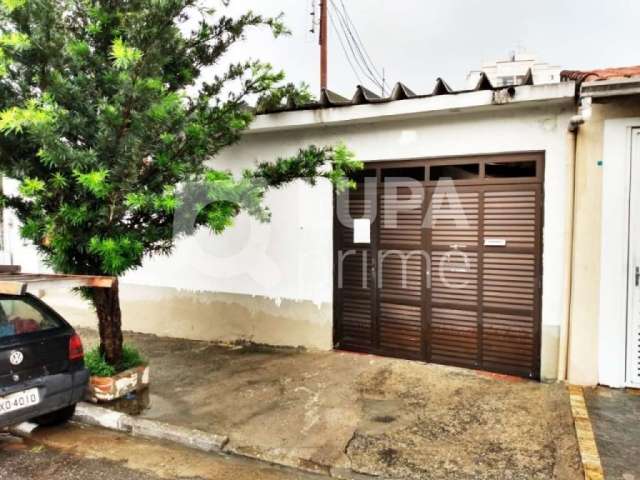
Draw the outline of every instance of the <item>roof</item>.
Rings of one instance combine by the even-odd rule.
[[[582,71],[578,70],[563,70],[561,73],[561,80],[566,81],[571,81],[584,82],[617,79],[637,77],[640,77],[640,65],[636,66],[632,66],[611,68],[598,69]]]
[[[466,113],[484,113],[490,115],[498,109],[507,109],[512,110],[542,107],[562,109],[574,105],[576,97],[576,82],[560,82],[531,85],[531,77],[523,84],[494,89],[487,79],[481,79],[473,90],[454,91],[442,80],[437,82],[432,93],[425,95],[416,95],[403,84],[397,85],[393,96],[386,98],[381,98],[368,90],[359,88],[351,100],[325,91],[319,101],[311,105],[282,108],[269,114],[258,115],[243,134],[245,135],[313,128],[336,127],[440,116],[456,116]]]
[[[308,110],[314,110],[326,108],[345,107],[366,104],[378,104],[417,98],[422,98],[445,95],[449,95],[487,90],[503,90],[522,85],[533,85],[533,76],[530,69],[522,82],[517,85],[504,87],[494,87],[486,74],[482,72],[474,88],[463,90],[453,90],[443,79],[438,78],[432,92],[425,94],[417,94],[403,83],[399,82],[393,88],[389,96],[383,97],[360,85],[356,86],[356,91],[350,98],[342,96],[328,89],[323,89],[319,99],[313,102],[300,104],[290,103],[273,108],[262,113],[266,114],[289,111]]]
[[[23,295],[30,290],[37,289],[42,289],[54,287],[63,288],[94,287],[92,288],[108,288],[112,287],[115,281],[115,277],[101,276],[68,275],[54,274],[42,274],[20,273],[21,269],[20,266],[12,265],[0,265],[0,294],[19,295]]]

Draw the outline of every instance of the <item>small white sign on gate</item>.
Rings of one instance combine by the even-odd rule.
[[[371,244],[371,224],[370,219],[364,218],[354,219],[353,224],[353,243],[358,244]]]
[[[484,241],[484,246],[492,246],[497,247],[502,246],[502,247],[506,246],[506,241],[505,239],[493,238],[485,238]]]

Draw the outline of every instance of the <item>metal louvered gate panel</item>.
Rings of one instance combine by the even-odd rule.
[[[378,304],[377,346],[380,351],[388,355],[419,359],[423,357],[422,325],[424,288],[423,279],[426,263],[422,253],[424,188],[416,189],[401,182],[383,181],[380,187],[378,204],[380,213],[379,232],[376,260]]]
[[[371,350],[373,343],[373,326],[375,318],[373,303],[374,286],[372,282],[373,255],[371,243],[354,243],[354,219],[363,219],[374,220],[375,200],[365,189],[365,176],[355,190],[348,191],[336,201],[334,240],[338,247],[334,282],[336,294],[336,309],[334,313],[339,320],[334,336],[343,348],[366,352]],[[375,183],[373,183],[373,197],[375,197]]]
[[[336,201],[336,270],[335,345],[339,348],[519,375],[539,379],[540,353],[540,312],[543,153],[368,164],[370,179],[375,175],[376,190],[365,199],[363,181],[351,194],[350,216],[371,218],[371,242],[365,245],[353,244],[353,227],[338,220],[342,202]],[[414,181],[406,182],[394,178],[394,173],[402,177],[409,171]],[[452,177],[443,189],[440,180],[448,175]]]
[[[539,307],[538,294],[541,275],[538,258],[540,217],[541,189],[539,185],[512,185],[501,187],[485,187],[483,194],[483,227],[484,241],[482,247],[482,315],[481,368],[503,371],[524,376],[537,377],[539,361]],[[493,239],[505,239],[505,246],[492,245]]]
[[[454,195],[447,189],[439,193],[435,187],[429,189],[430,221],[430,240],[427,245],[431,258],[431,284],[427,315],[427,320],[430,324],[428,341],[429,347],[429,360],[433,362],[470,367],[478,367],[478,341],[479,337],[478,318],[479,289],[477,248],[480,237],[480,194],[472,187],[463,187],[457,188]]]

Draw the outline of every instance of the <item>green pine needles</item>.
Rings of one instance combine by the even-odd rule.
[[[85,353],[84,363],[92,376],[109,377],[126,370],[144,365],[147,363],[135,346],[128,344],[124,344],[123,349],[122,362],[121,366],[117,369],[108,363],[105,359],[98,346],[92,348]]]
[[[208,202],[199,202],[193,228],[204,226],[218,233],[231,226],[235,217],[243,210],[263,220],[270,218],[262,203],[266,191],[302,177],[312,184],[322,176],[341,188],[348,187],[347,175],[362,166],[345,147],[302,147],[297,155],[254,167],[239,178],[211,168],[207,162],[225,148],[237,142],[258,111],[289,103],[312,100],[307,88],[283,83],[284,74],[257,60],[229,64],[223,59],[230,48],[243,39],[249,28],[269,28],[276,37],[288,33],[280,18],[268,18],[249,12],[236,18],[225,15],[225,0],[0,0],[0,173],[20,181],[20,195],[0,197],[3,206],[13,209],[22,223],[21,235],[33,242],[49,265],[60,273],[120,275],[141,265],[144,256],[170,253],[174,245],[174,215],[189,196],[178,186],[196,183],[207,189]],[[118,305],[107,298],[97,299],[89,292],[102,322],[120,323]],[[103,327],[102,347],[109,362],[121,360],[122,340],[108,341]]]

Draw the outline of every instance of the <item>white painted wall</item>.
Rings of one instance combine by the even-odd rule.
[[[245,215],[239,216],[234,227],[217,236],[203,229],[194,236],[180,241],[172,257],[156,257],[145,262],[144,268],[126,275],[123,281],[143,285],[170,287],[195,291],[206,291],[258,295],[276,299],[309,300],[318,304],[331,301],[332,283],[332,264],[324,261],[331,258],[331,236],[325,237],[332,220],[331,199],[331,187],[326,181],[312,189],[301,181],[287,188],[269,193],[267,203],[273,213],[271,222],[263,224]],[[247,167],[252,163],[239,159],[233,163]],[[216,162],[216,166],[228,167],[229,163]]]

